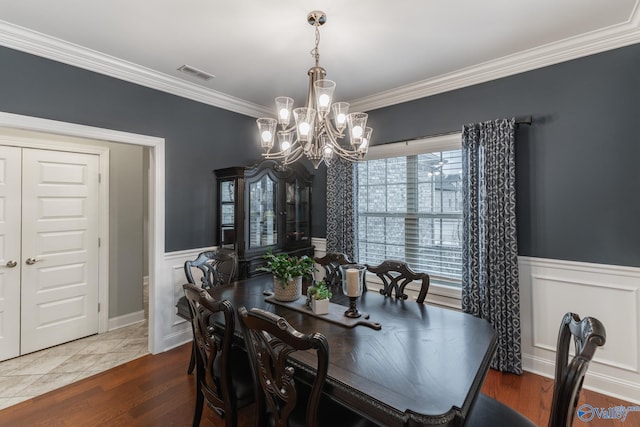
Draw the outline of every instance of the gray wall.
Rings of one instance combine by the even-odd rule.
[[[377,144],[462,129],[462,124],[504,117],[533,115],[533,126],[520,126],[516,139],[517,163],[517,204],[519,255],[640,267],[640,167],[640,139],[636,128],[640,109],[640,45],[634,45],[482,84],[369,112],[369,123],[374,129],[372,144]]]
[[[374,144],[430,135],[459,129],[466,123],[502,117],[533,115],[534,126],[520,128],[517,135],[518,189],[518,230],[521,255],[622,265],[640,266],[640,230],[635,219],[640,217],[638,194],[640,146],[634,127],[640,108],[640,44],[627,47],[466,88],[370,112],[370,123],[374,128]],[[209,246],[215,243],[213,169],[252,163],[260,158],[253,118],[248,117],[27,54],[0,47],[0,110],[20,114],[162,137],[166,139],[166,250],[171,251]],[[313,192],[313,236],[325,237],[325,169],[315,172]]]
[[[166,140],[166,252],[215,245],[214,186],[213,169],[253,163],[261,157],[254,130],[254,119],[241,115],[24,53],[0,47],[0,111],[161,137]],[[109,315],[113,317],[142,310],[143,238],[143,205],[142,148],[111,143],[111,206],[110,229],[111,233]]]
[[[143,306],[143,268],[145,251],[143,206],[145,203],[143,187],[145,183],[143,179],[143,147],[125,144],[109,143],[110,153],[110,196],[109,229],[110,248],[109,259],[109,317],[117,316],[142,310]]]
[[[261,158],[253,118],[214,107],[7,48],[0,47],[0,111],[166,138],[166,227],[165,250],[172,251],[210,246],[215,243],[214,193],[215,187],[212,169],[250,164]]]

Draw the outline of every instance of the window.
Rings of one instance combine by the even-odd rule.
[[[403,143],[372,147],[366,161],[357,165],[358,183],[358,262],[376,265],[386,259],[405,260],[414,270],[428,273],[434,283],[459,286],[461,279],[462,202],[461,177],[462,172],[460,140],[460,134]]]

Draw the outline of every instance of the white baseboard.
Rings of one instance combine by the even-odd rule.
[[[165,345],[165,351],[167,351],[192,341],[193,339],[193,333],[191,328],[187,327],[170,334],[166,336],[164,341]],[[186,321],[184,325],[189,325]]]
[[[124,327],[141,322],[145,320],[145,314],[143,309],[139,311],[120,316],[109,318],[108,323],[108,330],[110,331]]]

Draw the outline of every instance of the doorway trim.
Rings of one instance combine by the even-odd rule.
[[[148,239],[149,255],[149,322],[148,347],[150,352],[154,354],[162,351],[162,324],[155,316],[163,311],[159,305],[160,299],[156,287],[162,274],[160,270],[163,263],[164,246],[165,208],[165,140],[162,138],[58,121],[2,112],[0,112],[0,126],[25,130],[68,136],[108,141],[149,147],[149,178],[148,199],[149,207],[149,234]]]

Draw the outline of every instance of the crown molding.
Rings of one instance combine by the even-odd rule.
[[[351,110],[369,111],[410,101],[486,82],[640,42],[640,8],[637,2],[630,19],[626,22],[514,54],[432,78],[423,80],[352,101]],[[270,109],[217,91],[193,84],[159,72],[107,55],[2,21],[0,21],[0,45],[50,59],[151,88],[252,117],[260,117],[272,114]]]
[[[352,101],[350,108],[355,111],[369,111],[410,101],[474,85],[586,56],[634,44],[640,42],[640,9],[638,1],[627,22],[615,25],[599,30],[551,43],[453,72],[420,81]]]
[[[270,114],[269,110],[265,107],[242,100],[211,89],[205,88],[141,66],[86,48],[2,21],[0,21],[0,45],[32,54],[144,86],[231,111],[250,116],[258,117]]]

